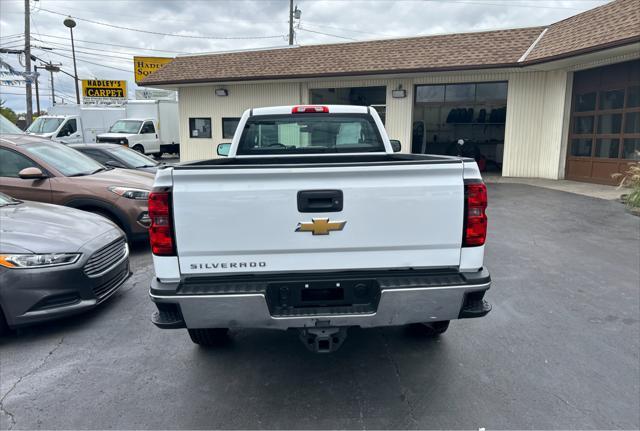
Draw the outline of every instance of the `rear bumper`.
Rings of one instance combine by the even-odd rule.
[[[484,316],[492,309],[484,299],[484,293],[489,289],[491,281],[488,271],[484,269],[475,273],[459,273],[451,274],[405,271],[378,273],[375,278],[380,288],[379,299],[373,307],[325,307],[299,308],[275,312],[269,301],[267,286],[283,279],[258,281],[252,279],[200,280],[196,282],[162,283],[154,278],[149,295],[158,308],[151,321],[160,328],[232,328],[236,327],[281,329],[323,326],[352,326],[369,327],[392,326],[423,322],[431,322]],[[289,276],[311,281],[315,280],[313,274]],[[341,276],[335,275],[335,280],[342,280]],[[368,274],[364,278],[371,279],[372,275]]]

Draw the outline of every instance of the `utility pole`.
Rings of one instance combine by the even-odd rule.
[[[294,45],[294,38],[295,34],[294,29],[294,19],[300,20],[301,16],[301,10],[297,8],[297,4],[294,9],[293,0],[290,0],[289,9],[289,45]]]
[[[293,45],[294,38],[293,21],[293,10],[294,12],[293,5],[293,0],[290,0],[289,9],[289,39],[288,43],[289,45]],[[24,1],[28,2],[28,0]]]
[[[52,102],[52,106],[55,105],[55,98],[54,81],[54,77],[53,73],[56,72],[60,72],[61,70],[59,66],[61,65],[57,64],[59,65],[54,64],[50,61],[49,63],[45,63],[44,66],[45,70],[46,70],[50,72],[51,80],[51,84],[50,82],[51,88]],[[65,72],[63,72],[69,75],[71,75]]]
[[[32,98],[32,90],[31,61],[30,38],[30,9],[29,0],[24,0],[25,13],[24,16],[24,28],[25,50],[25,57],[26,87],[26,126],[28,127],[32,122],[33,113]]]
[[[38,83],[39,78],[38,71],[38,66],[34,65],[35,86],[36,98],[37,114],[40,115],[41,108],[40,107],[39,86],[39,81]]]

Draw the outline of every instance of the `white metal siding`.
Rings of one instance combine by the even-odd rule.
[[[567,101],[567,71],[551,71],[549,72],[523,72],[510,74],[509,80],[505,137],[505,145],[502,174],[506,176],[523,177],[537,177],[555,179],[560,178],[560,164],[563,139],[565,109]]]
[[[566,144],[566,114],[571,88],[566,70],[544,71],[527,71],[512,69],[505,69],[497,71],[439,72],[410,77],[322,79],[311,79],[301,82],[291,82],[249,83],[183,87],[179,89],[181,152],[181,160],[186,161],[216,157],[216,146],[223,141],[221,118],[226,117],[239,117],[244,110],[253,107],[309,103],[309,90],[315,88],[329,88],[375,86],[386,86],[386,129],[391,139],[399,139],[402,143],[404,152],[410,152],[413,102],[415,85],[426,84],[508,81],[508,92],[503,169],[503,176],[562,178],[561,167]],[[212,139],[189,139],[188,121],[190,117],[212,117]],[[401,86],[407,91],[407,97],[394,99],[390,93]],[[218,97],[213,93],[216,87],[226,88],[230,94],[226,97]]]
[[[239,117],[246,109],[263,106],[288,105],[300,103],[299,83],[288,83],[264,84],[238,84],[221,86],[229,91],[228,97],[219,97],[214,94],[216,86],[203,86],[183,87],[179,88],[179,103],[181,155],[181,161],[190,161],[217,157],[216,148],[219,143],[231,141],[222,137],[222,117]],[[190,117],[210,117],[212,121],[212,139],[189,138],[189,121]]]

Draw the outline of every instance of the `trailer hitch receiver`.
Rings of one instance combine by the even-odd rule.
[[[345,327],[340,328],[336,327],[319,327],[315,328],[304,328],[299,331],[299,336],[304,345],[311,351],[317,353],[330,353],[336,351],[342,344],[346,338],[347,334],[347,328]]]

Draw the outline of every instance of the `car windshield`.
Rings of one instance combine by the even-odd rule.
[[[22,202],[2,193],[0,193],[0,207],[6,206],[9,205],[16,205],[22,203]]]
[[[241,136],[237,152],[238,155],[293,154],[371,152],[384,152],[385,148],[381,137],[371,116],[362,114],[322,114],[315,113],[309,114],[254,116],[247,121]]]
[[[26,152],[54,168],[67,177],[89,175],[106,169],[104,166],[85,155],[67,146],[53,142],[39,142],[23,146]]]
[[[34,133],[51,133],[56,131],[64,119],[62,118],[42,117],[38,117],[34,122],[27,130],[27,132]]]
[[[23,134],[24,132],[11,122],[11,121],[4,117],[5,116],[0,115],[0,134]]]
[[[115,133],[137,134],[141,127],[142,121],[128,120],[119,120],[114,123],[109,130],[110,133]]]
[[[121,147],[108,150],[108,152],[112,154],[117,158],[121,160],[128,166],[137,168],[144,167],[150,167],[157,166],[159,163],[150,158],[145,156],[135,151],[127,148]]]

